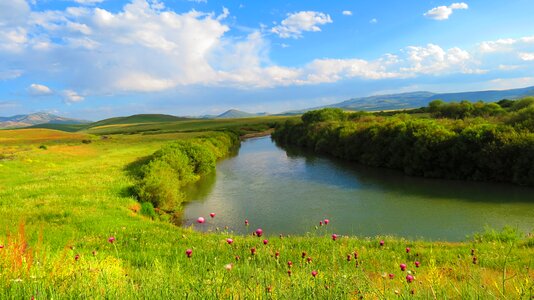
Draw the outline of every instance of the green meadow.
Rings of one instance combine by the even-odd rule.
[[[172,143],[183,141],[197,143],[223,131],[241,135],[262,132],[292,117],[264,117],[260,118],[220,120],[182,120],[131,124],[117,123],[85,128],[72,132],[44,129],[0,130],[0,299],[315,299],[319,298],[334,299],[532,299],[534,295],[534,239],[509,228],[497,231],[489,229],[460,243],[432,242],[385,236],[369,237],[342,236],[334,239],[328,225],[316,227],[316,220],[310,220],[309,233],[299,236],[280,236],[274,232],[264,232],[262,237],[251,235],[257,229],[251,225],[247,236],[238,235],[221,228],[217,231],[204,233],[176,226],[169,222],[169,213],[148,208],[134,191],[140,179],[131,172],[131,167]],[[179,217],[179,206],[172,217]],[[406,270],[401,270],[400,264],[406,264]]]

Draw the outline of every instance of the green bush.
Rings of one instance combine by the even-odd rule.
[[[153,204],[150,202],[142,202],[141,205],[140,213],[143,215],[152,219],[156,219],[157,217]]]

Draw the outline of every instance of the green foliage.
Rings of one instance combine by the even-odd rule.
[[[338,108],[326,108],[318,110],[310,111],[302,115],[302,121],[307,124],[330,121],[344,121],[347,117],[343,110]]]
[[[484,231],[480,233],[473,234],[473,239],[477,242],[481,243],[484,242],[499,242],[504,243],[517,242],[523,238],[523,234],[516,228],[508,226],[504,226],[500,231],[490,227],[486,227]]]
[[[142,202],[141,205],[140,213],[143,215],[152,219],[156,219],[157,217],[153,204],[150,202]]]
[[[41,145],[40,144],[39,149],[46,150],[48,149],[46,145]]]
[[[278,127],[273,135],[274,139],[281,144],[289,144],[311,149],[317,152],[330,154],[344,159],[356,161],[366,165],[398,169],[410,175],[441,178],[510,182],[525,185],[534,185],[534,106],[528,106],[520,110],[502,115],[503,120],[493,117],[507,113],[496,103],[472,103],[465,101],[458,103],[447,103],[437,100],[430,103],[428,109],[437,119],[419,117],[415,115],[397,114],[389,117],[364,115],[357,118],[336,117],[334,121],[312,122],[301,122],[289,121]],[[315,119],[310,117],[321,114],[309,111],[308,120]]]
[[[140,177],[134,189],[135,193],[141,201],[150,203],[154,206],[165,211],[175,211],[179,209],[181,204],[185,199],[184,194],[179,190],[184,186],[199,180],[201,176],[214,170],[215,166],[216,160],[225,156],[235,147],[238,142],[238,138],[234,134],[228,133],[218,133],[201,138],[189,140],[180,140],[166,145],[152,155],[140,169]]]

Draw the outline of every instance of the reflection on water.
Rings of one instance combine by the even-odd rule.
[[[410,177],[391,170],[365,167],[331,158],[319,156],[294,149],[285,150],[278,147],[268,138],[259,138],[244,141],[238,155],[218,163],[216,174],[207,177],[188,191],[191,202],[186,207],[182,224],[191,225],[198,216],[206,216],[211,212],[217,213],[216,218],[201,226],[195,226],[201,230],[228,227],[239,233],[246,233],[260,226],[265,232],[274,234],[283,233],[300,234],[314,230],[314,226],[323,218],[329,218],[332,222],[329,228],[339,234],[349,234],[367,236],[383,234],[439,240],[463,240],[465,236],[482,230],[486,224],[497,228],[506,225],[515,226],[524,231],[534,230],[534,189],[501,184],[438,180]],[[252,228],[246,228],[243,221],[248,218]]]

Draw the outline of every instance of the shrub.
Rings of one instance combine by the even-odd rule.
[[[46,150],[47,150],[47,146],[45,145],[41,145],[40,144],[39,149]]]
[[[150,202],[143,202],[141,205],[140,213],[143,215],[152,219],[155,219],[157,216],[153,204]]]

